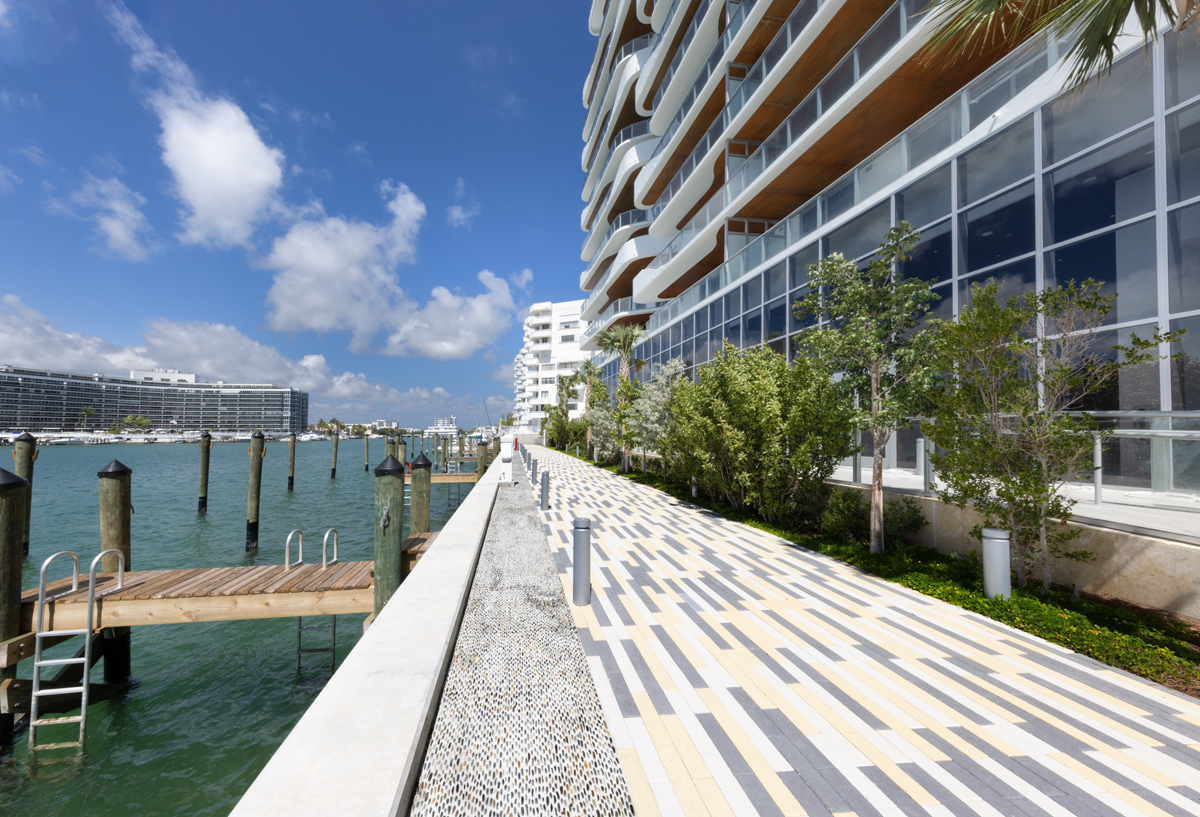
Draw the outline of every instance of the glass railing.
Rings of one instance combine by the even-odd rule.
[[[605,174],[618,146],[623,143],[632,139],[650,133],[649,120],[641,120],[619,131],[610,142],[609,150],[604,163],[599,173],[595,178],[596,183],[603,179]]]
[[[688,28],[684,34],[668,68],[655,93],[653,107],[658,107],[666,90],[682,63],[683,57],[698,31],[712,4],[712,0],[702,0],[694,15]]]
[[[594,287],[585,299],[581,309],[581,313],[585,313],[594,302],[603,295],[608,288],[613,282],[617,276],[618,271],[616,266],[610,266],[599,283]],[[587,271],[588,278],[593,270],[592,268],[599,262],[601,255],[598,251]],[[602,248],[607,239],[600,245]]]
[[[834,103],[852,89],[868,70],[900,44],[919,22],[926,6],[924,0],[898,0],[840,62],[730,177],[718,193],[713,196],[650,264],[647,269],[659,269],[667,263],[755,180],[783,154],[787,148],[800,139]],[[701,144],[681,169],[680,173],[695,167],[703,157]],[[674,180],[659,201],[661,205],[682,182]],[[712,135],[723,119],[718,119],[706,136]]]
[[[598,247],[602,247],[619,228],[650,221],[650,211],[635,208],[623,212],[611,222],[603,238],[599,243]],[[585,248],[591,240],[593,235],[601,226],[602,222],[595,225],[589,233],[583,244]]]
[[[654,331],[734,282],[765,261],[802,241],[821,227],[957,142],[1018,94],[1054,67],[1065,48],[1039,39],[1022,46],[943,103],[707,275],[649,319],[647,331]],[[682,241],[673,251],[673,255],[701,230],[694,218],[676,238]],[[706,222],[733,200],[733,196],[718,195],[709,204],[720,202]],[[665,248],[654,261],[667,253]]]
[[[709,79],[717,68],[723,66],[725,54],[730,44],[741,28],[750,10],[754,7],[756,0],[743,0],[727,25],[700,74],[684,99],[679,109],[666,130],[654,154],[656,156],[672,138],[699,97]],[[806,5],[817,0],[805,0]]]
[[[600,76],[604,69],[610,47],[613,40],[613,36],[611,32],[606,41],[602,55],[596,66],[595,76],[589,75],[589,80],[590,88],[585,106],[590,108],[600,81]]]
[[[635,38],[620,48],[614,58],[613,65],[605,80],[603,92],[597,97],[602,103],[613,78],[619,73],[618,68],[624,59],[638,51],[652,47],[657,37],[654,32]],[[585,141],[590,142],[596,133],[598,120],[595,120]]]
[[[622,315],[655,310],[665,305],[666,301],[658,301],[647,304],[634,302],[631,296],[626,296],[615,301],[602,311],[595,321],[591,322],[582,335],[581,343],[586,342],[605,327],[613,319]]]
[[[897,0],[796,109],[790,117],[763,143],[765,147],[778,140],[783,130],[783,146],[791,144],[795,137],[789,138],[788,125],[796,119],[797,135],[813,124],[820,115],[852,88],[868,70],[900,42],[920,19],[925,4],[919,0]],[[739,114],[773,69],[777,67],[790,46],[814,17],[823,0],[808,0],[796,8],[791,17],[729,97],[725,107],[677,172],[659,198],[659,203],[669,202],[716,144],[735,117]]]

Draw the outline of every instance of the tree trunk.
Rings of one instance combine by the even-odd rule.
[[[870,518],[870,552],[875,553],[882,553],[885,549],[883,526],[883,487],[882,483],[883,459],[883,450],[877,441],[873,455]]]
[[[595,457],[594,455],[593,434],[591,426],[586,427],[586,453],[589,460],[594,461]]]

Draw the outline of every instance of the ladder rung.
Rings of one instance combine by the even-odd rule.
[[[303,653],[327,653],[336,652],[335,648],[304,648],[297,651]]]
[[[79,657],[75,658],[49,659],[35,662],[36,666],[64,665],[85,663],[86,659],[85,657]]]
[[[82,716],[69,716],[68,717],[41,719],[33,722],[32,726],[56,725],[60,725],[78,723],[82,721]]]
[[[45,631],[35,634],[40,637],[63,637],[83,635],[89,632],[85,629],[75,629],[73,630],[67,630]]]
[[[77,741],[78,742],[62,742],[37,745],[29,748],[35,751],[50,750],[55,750],[68,748],[81,749],[82,747],[82,743]]]
[[[36,697],[51,696],[67,694],[82,694],[85,688],[82,685],[77,687],[61,688],[46,690],[40,690],[32,694]]]
[[[303,625],[298,628],[302,631],[330,630],[335,629],[335,625]]]

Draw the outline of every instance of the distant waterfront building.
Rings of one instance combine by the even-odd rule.
[[[548,415],[546,410],[558,402],[557,378],[574,373],[582,362],[590,358],[592,353],[581,350],[580,345],[588,323],[580,319],[581,300],[557,303],[543,302],[533,304],[524,322],[524,345],[514,360],[514,400],[515,430],[519,433],[536,433],[542,430]],[[574,393],[568,401],[569,418],[576,419],[583,413]]]
[[[1147,50],[1138,38],[1123,40],[1112,72],[1080,93],[1064,89],[1066,43],[1036,38],[1023,45],[983,48],[946,64],[930,64],[922,53],[934,30],[924,0],[808,0],[717,2],[706,0],[592,0],[588,27],[599,40],[583,89],[583,270],[585,349],[596,349],[596,333],[616,323],[637,321],[648,333],[633,355],[654,365],[679,357],[690,377],[728,341],[741,349],[765,345],[794,360],[799,353],[793,304],[807,293],[808,266],[833,252],[866,263],[891,227],[908,220],[922,235],[902,273],[929,281],[939,297],[932,314],[949,320],[968,302],[972,285],[997,280],[1003,298],[1091,277],[1118,297],[1096,339],[1100,353],[1160,328],[1189,330],[1160,360],[1123,370],[1113,386],[1080,408],[1123,412],[1104,421],[1127,432],[1195,430],[1200,402],[1200,113],[1200,47],[1193,32],[1163,31]],[[1104,481],[1132,487],[1200,492],[1200,442],[1168,438],[1112,440],[1104,445]],[[918,431],[902,428],[888,444],[887,463],[912,468]],[[610,355],[600,361],[610,387],[616,379],[617,360]]]
[[[131,372],[128,379],[91,374],[67,373],[0,365],[0,429],[29,431],[50,430],[105,430],[127,415],[148,417],[151,428],[243,432],[262,431],[303,432],[307,427],[309,394],[298,389],[264,384],[198,383],[195,375],[167,369]],[[93,409],[96,415],[87,417],[86,408]]]
[[[434,424],[425,429],[424,434],[427,437],[437,437],[456,438],[458,434],[458,429],[456,416],[452,416],[448,418],[435,418]]]

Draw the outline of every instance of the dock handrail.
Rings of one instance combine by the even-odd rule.
[[[89,589],[93,601],[117,590],[123,589],[125,566],[125,555],[120,549],[111,548],[102,551],[92,560],[89,571]],[[95,593],[97,568],[105,554],[115,553],[118,557],[117,585],[101,593]]]
[[[298,565],[304,563],[303,550],[303,532],[299,529],[294,529],[289,534],[285,543],[285,562],[284,566],[285,570],[289,570],[293,563],[290,562],[290,546],[293,536],[299,535],[298,552],[298,559],[294,564]]]
[[[334,528],[329,528],[326,533],[323,540],[322,561],[322,570],[325,570],[329,564],[336,564],[338,560],[338,531]],[[331,533],[333,536],[333,557],[332,561],[327,561],[327,550]]]

